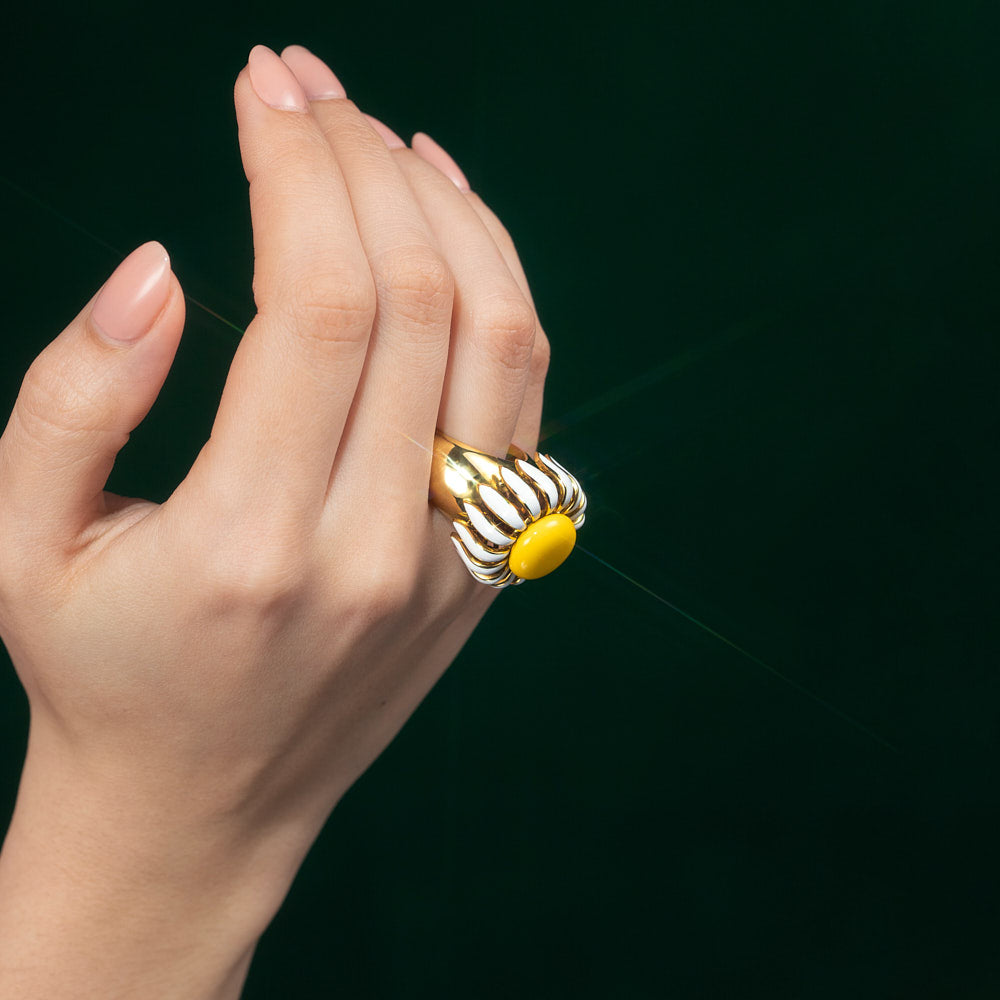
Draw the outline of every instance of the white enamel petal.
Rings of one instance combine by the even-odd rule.
[[[504,480],[522,503],[526,506],[533,517],[538,519],[541,515],[541,507],[537,495],[532,487],[512,471],[505,467],[501,467],[501,474]]]
[[[560,507],[565,510],[570,507],[575,497],[575,491],[572,478],[557,462],[549,456],[544,456],[539,453],[538,458],[541,463],[553,474],[560,485],[563,497]]]
[[[463,524],[459,522],[453,522],[453,526],[471,555],[480,561],[489,563],[500,562],[508,558],[509,549],[499,553],[489,551],[478,542],[471,531]]]
[[[574,475],[554,459],[549,457],[550,463],[558,469],[565,483],[569,484],[570,489],[572,493],[574,507],[579,502],[579,498],[583,496],[583,492],[579,482]]]
[[[554,471],[560,475],[560,477],[569,480],[575,480],[571,473],[550,455],[544,455],[543,457],[547,465]]]
[[[571,507],[577,503],[580,492],[580,487],[578,481],[569,473],[564,470],[563,481],[567,488],[567,497],[566,504]]]
[[[551,469],[562,476],[568,475],[567,470],[556,460],[551,455],[545,454],[540,456]]]
[[[579,485],[579,482],[573,477],[571,477],[575,487],[575,495],[571,508],[565,512],[571,517],[586,507],[586,497]]]
[[[492,487],[485,485],[480,485],[478,493],[485,504],[510,527],[519,531],[525,529],[525,523],[511,503]]]
[[[522,475],[527,475],[539,485],[548,497],[551,509],[555,509],[558,505],[559,499],[559,489],[557,483],[549,476],[534,465],[519,459],[515,461],[515,466]]]
[[[545,457],[540,453],[536,453],[535,460],[540,468],[544,469],[555,485],[557,485],[558,495],[553,507],[560,507],[560,498],[565,495],[565,488],[558,473],[545,461]]]
[[[485,539],[498,545],[509,547],[513,543],[513,539],[503,533],[489,521],[479,508],[471,503],[465,502],[464,509],[476,531]]]
[[[578,487],[576,483],[572,478],[564,477],[563,482],[566,488],[566,498],[563,505],[568,508],[572,508],[575,504],[578,496]]]
[[[492,579],[499,576],[505,567],[500,566],[493,570],[484,570],[473,563],[457,538],[452,536],[451,540],[466,566],[477,580],[484,582],[492,582]]]
[[[563,477],[554,460],[550,457],[539,452],[536,455],[536,460],[541,467],[547,470],[556,481],[560,483]]]

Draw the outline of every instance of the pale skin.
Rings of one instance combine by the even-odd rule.
[[[343,794],[388,744],[459,651],[498,593],[472,580],[449,541],[450,525],[427,501],[434,428],[492,454],[504,454],[511,441],[531,452],[537,443],[548,350],[512,240],[493,213],[419,136],[406,148],[372,124],[305,50],[293,46],[278,57],[259,46],[235,83],[235,103],[254,230],[256,315],[236,352],[210,438],[186,477],[163,505],[111,495],[103,490],[116,455],[151,406],[170,367],[184,323],[184,297],[172,273],[165,302],[140,338],[112,341],[93,315],[98,294],[31,366],[0,445],[0,632],[29,698],[32,725],[15,814],[0,857],[0,998],[234,998],[239,996],[257,940],[276,913],[307,851]]]

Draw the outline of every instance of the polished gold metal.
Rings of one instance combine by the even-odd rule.
[[[439,432],[435,434],[430,493],[430,500],[453,521],[452,541],[471,574],[481,582],[497,588],[520,584],[525,578],[537,578],[555,569],[572,551],[576,530],[584,524],[587,501],[578,481],[551,457],[536,451],[533,459],[512,444],[505,458],[493,457]],[[512,555],[520,573],[511,569]]]

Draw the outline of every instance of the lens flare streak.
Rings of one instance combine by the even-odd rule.
[[[660,365],[625,383],[611,388],[595,399],[576,408],[561,418],[547,423],[542,436],[543,440],[616,405],[625,399],[686,368],[709,354],[760,330],[774,320],[776,314],[766,313],[736,325],[700,347],[681,352]],[[577,545],[580,550],[610,571],[676,613],[772,675],[797,692],[836,716],[883,747],[898,754],[901,750],[837,707],[708,626],[584,547]],[[126,255],[69,217],[60,212],[1,173],[0,180],[19,195],[123,260]],[[241,336],[245,330],[185,293],[185,299]],[[430,449],[403,432],[408,440],[432,454]]]
[[[856,719],[748,651],[628,575],[581,545],[577,545],[578,549],[606,568],[646,594],[667,607],[699,628],[777,678],[796,691],[833,714],[885,748],[895,753],[901,753],[900,749],[880,736]]]

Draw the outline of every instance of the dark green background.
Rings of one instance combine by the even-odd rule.
[[[997,4],[971,1],[774,3],[727,1],[658,7],[291,5],[282,14],[243,4],[235,13],[106,3],[98,15],[35,6],[5,45],[1,208],[6,238],[0,395],[6,412],[29,360],[75,315],[124,253],[147,239],[161,239],[188,294],[242,327],[251,318],[251,237],[230,90],[252,44],[305,43],[329,60],[356,101],[406,136],[425,129],[446,145],[515,236],[554,350],[544,446],[580,476],[592,499],[579,550],[557,575],[506,594],[408,726],[335,812],[256,956],[246,997],[983,998],[999,995],[1000,669],[995,641],[998,256],[1000,136]],[[160,400],[121,458],[111,486],[123,492],[166,498],[206,439],[236,336],[193,304],[180,355]],[[27,722],[25,700],[8,665],[0,671],[2,811],[12,808]]]

